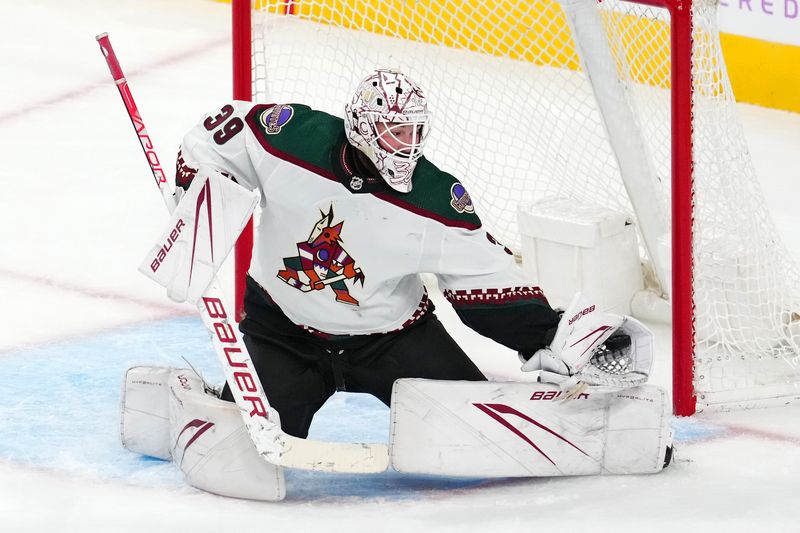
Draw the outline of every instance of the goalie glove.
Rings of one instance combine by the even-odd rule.
[[[625,316],[623,323],[607,341],[596,349],[589,362],[577,376],[583,381],[591,385],[597,385],[623,388],[641,385],[647,381],[652,366],[654,349],[654,336],[651,330],[639,321],[629,316]]]
[[[624,317],[614,314],[598,312],[595,305],[584,298],[580,293],[576,293],[571,302],[564,312],[558,325],[552,341],[548,347],[538,350],[522,367],[523,371],[542,370],[565,376],[571,376],[581,371],[591,358],[596,348],[605,342],[624,321]]]
[[[653,334],[645,325],[631,317],[599,312],[577,294],[562,317],[553,340],[549,347],[538,351],[521,367],[523,371],[540,371],[539,381],[557,383],[562,389],[579,394],[586,385],[594,385],[621,388],[636,386],[646,382],[652,365],[653,349]]]

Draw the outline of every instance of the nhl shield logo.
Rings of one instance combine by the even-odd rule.
[[[350,184],[350,188],[355,191],[359,191],[363,186],[364,181],[361,177],[355,176],[354,175],[351,179]]]
[[[474,213],[474,208],[470,196],[464,187],[459,183],[454,183],[451,188],[451,206],[459,213]]]

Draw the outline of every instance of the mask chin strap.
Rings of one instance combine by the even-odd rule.
[[[417,162],[408,158],[392,155],[384,149],[375,145],[373,162],[381,177],[394,189],[400,192],[406,193],[411,191],[412,185],[411,178]]]

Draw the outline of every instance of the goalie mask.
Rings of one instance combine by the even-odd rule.
[[[345,129],[348,141],[370,159],[383,179],[395,190],[406,193],[412,190],[411,178],[418,160],[422,155],[422,150],[429,131],[430,115],[427,108],[427,100],[421,88],[401,72],[385,69],[378,69],[362,81],[357,89],[351,102],[345,106]]]

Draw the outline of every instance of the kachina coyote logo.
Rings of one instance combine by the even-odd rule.
[[[360,282],[363,288],[365,277],[360,268],[356,267],[355,261],[341,245],[341,232],[344,222],[333,225],[334,214],[332,204],[327,213],[320,211],[321,218],[317,222],[306,241],[297,243],[298,256],[283,258],[285,269],[279,271],[277,276],[289,285],[303,292],[322,290],[329,286],[334,292],[337,302],[358,306],[360,302],[350,295],[345,281]]]

